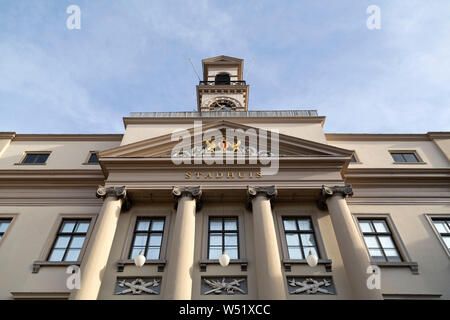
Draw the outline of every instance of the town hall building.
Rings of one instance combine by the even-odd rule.
[[[249,106],[250,86],[243,77],[244,61],[233,57],[220,56],[202,60],[203,80],[196,86],[197,112],[134,112],[123,118],[124,134],[26,134],[0,131],[0,299],[240,299],[450,299],[450,132],[433,132],[413,134],[344,134],[323,132],[325,117],[314,110],[258,110]]]

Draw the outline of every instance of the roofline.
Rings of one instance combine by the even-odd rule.
[[[377,134],[355,133],[326,133],[325,136],[328,141],[429,141],[434,137],[427,134]],[[450,138],[450,134],[446,137]]]
[[[121,141],[123,137],[123,134],[16,134],[13,140],[16,141]]]

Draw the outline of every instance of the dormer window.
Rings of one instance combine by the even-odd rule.
[[[215,76],[215,85],[230,85],[230,75],[227,73],[220,73]]]

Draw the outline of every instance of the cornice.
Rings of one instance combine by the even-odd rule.
[[[55,184],[59,185],[79,187],[102,183],[106,178],[101,170],[76,170],[78,169],[70,170],[16,170],[0,170],[0,187],[15,186],[26,186],[30,185],[47,187]]]
[[[429,141],[430,137],[426,134],[372,134],[352,133],[348,134],[344,133],[326,133],[325,136],[328,141]]]
[[[431,139],[450,139],[450,132],[428,132],[427,134],[430,138]]]
[[[0,132],[0,139],[14,139],[14,138],[16,135],[16,133],[14,132]]]
[[[123,137],[123,134],[16,134],[14,140],[15,141],[121,141]]]

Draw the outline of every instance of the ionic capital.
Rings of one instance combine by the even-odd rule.
[[[321,210],[325,210],[327,208],[326,201],[330,197],[338,195],[343,197],[352,196],[353,194],[352,186],[351,185],[341,186],[336,186],[330,187],[322,185],[321,194],[320,198],[318,202],[318,206]]]
[[[99,186],[96,192],[97,199],[98,198],[100,198],[105,199],[105,198],[110,196],[114,197],[118,199],[122,199],[126,198],[126,191],[125,186],[119,187],[111,187]]]
[[[184,196],[187,196],[192,198],[196,200],[199,200],[202,194],[202,192],[199,185],[196,187],[173,187],[172,192],[173,197],[178,200],[180,198]]]
[[[258,187],[247,186],[247,194],[250,200],[254,198],[259,195],[262,195],[269,199],[276,197],[277,193],[277,189],[273,184],[272,186]]]

